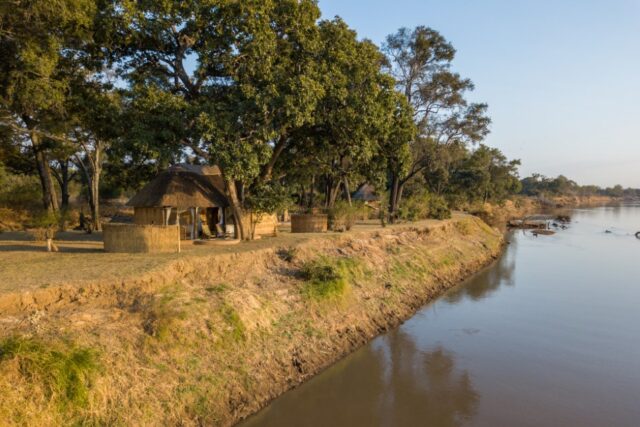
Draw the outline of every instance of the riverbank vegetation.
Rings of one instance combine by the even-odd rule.
[[[150,274],[141,275],[134,270],[114,281],[96,277],[92,283],[70,281],[33,289],[31,301],[23,299],[30,309],[6,313],[0,292],[0,418],[7,425],[212,425],[227,426],[255,412],[281,393],[301,383],[379,334],[410,317],[422,305],[494,259],[502,249],[502,235],[478,219],[464,214],[445,221],[428,221],[323,235],[295,242],[275,239],[279,245],[256,246],[248,251],[182,254],[181,259],[166,259]],[[54,263],[62,257],[47,257]],[[106,257],[119,254],[95,254]]]
[[[4,2],[0,8],[0,229],[12,229],[33,225],[28,222],[40,209],[57,215],[63,228],[71,224],[95,231],[122,207],[121,200],[103,207],[102,202],[130,195],[162,170],[175,163],[216,164],[222,169],[238,232],[248,238],[243,211],[334,210],[339,203],[353,204],[352,193],[364,183],[372,184],[382,201],[373,215],[390,222],[429,217],[446,217],[448,211],[480,203],[501,203],[524,188],[525,194],[538,194],[546,183],[541,177],[518,181],[518,160],[509,160],[499,150],[483,144],[491,125],[487,104],[468,101],[474,83],[453,70],[456,49],[437,31],[424,26],[396,31],[380,47],[360,38],[341,18],[322,19],[315,1],[191,2],[144,2],[69,0],[50,3]],[[622,189],[617,187],[606,191],[618,194]]]
[[[398,30],[380,47],[360,38],[341,18],[322,20],[315,1],[201,2],[139,2],[70,0],[34,5],[10,0],[1,6],[0,129],[0,203],[4,209],[0,221],[5,229],[28,224],[28,217],[42,209],[96,231],[118,208],[101,207],[101,201],[132,193],[160,171],[175,163],[216,164],[221,168],[239,234],[248,238],[243,211],[334,209],[342,202],[352,205],[351,195],[362,183],[372,184],[383,201],[376,215],[391,222],[433,216],[444,217],[454,198],[499,199],[516,190],[517,162],[507,160],[498,150],[479,145],[490,130],[486,105],[467,101],[474,84],[450,69],[456,50],[440,33],[425,27]],[[426,200],[431,207],[415,209],[417,202]]]

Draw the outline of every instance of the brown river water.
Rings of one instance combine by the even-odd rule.
[[[327,426],[331,427],[404,426],[640,426],[640,241],[632,235],[640,229],[640,206],[575,210],[570,227],[552,236],[535,237],[528,232],[518,231],[507,235],[510,243],[501,259],[492,266],[425,307],[400,327],[378,338],[301,386],[283,395],[240,426]]]

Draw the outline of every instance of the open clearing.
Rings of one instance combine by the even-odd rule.
[[[284,247],[293,246],[320,237],[329,239],[336,238],[352,233],[381,229],[379,221],[373,220],[359,223],[348,233],[292,234],[288,226],[283,226],[278,236],[242,243],[236,246],[196,246],[189,241],[183,242],[183,252],[179,254],[117,254],[104,252],[100,233],[90,235],[80,232],[66,232],[59,235],[56,243],[61,251],[57,253],[47,253],[44,242],[31,242],[25,232],[14,232],[0,233],[0,294],[26,292],[61,285],[80,285],[88,283],[111,281],[115,283],[133,276],[151,273],[170,262],[215,254],[239,253],[263,249],[269,247]],[[440,222],[433,219],[415,223],[392,225],[386,229],[432,225]],[[454,219],[464,215],[454,214]]]

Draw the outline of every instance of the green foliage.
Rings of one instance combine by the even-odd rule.
[[[42,385],[47,397],[55,400],[61,410],[71,407],[84,407],[88,402],[88,397],[93,380],[100,367],[98,360],[98,353],[93,349],[76,346],[66,342],[54,344],[44,342],[30,338],[11,337],[0,342],[0,363],[5,363],[12,360],[18,360],[20,374],[28,381]]]
[[[626,192],[631,197],[637,197],[636,190],[629,189],[625,190],[620,184],[610,188],[603,188],[593,185],[580,185],[566,177],[561,175],[555,178],[551,178],[538,174],[533,174],[532,176],[524,178],[521,182],[522,188],[522,194],[529,196],[541,197],[550,196],[583,196],[581,197],[595,196],[624,197]]]
[[[399,217],[404,220],[410,221],[414,221],[431,218],[436,219],[446,219],[451,217],[451,212],[446,201],[443,197],[432,194],[425,191],[419,191],[419,192],[406,198],[399,210]]]
[[[441,220],[451,218],[451,211],[444,197],[435,195],[431,195],[429,202],[429,217],[435,219]]]
[[[358,218],[362,216],[363,206],[361,203],[354,203],[350,204],[345,201],[339,201],[333,207],[328,210],[328,214],[329,228],[334,231],[347,231],[351,229],[356,222]]]
[[[481,144],[477,149],[465,154],[459,161],[454,163],[451,169],[451,175],[448,189],[445,191],[449,194],[460,194],[465,196],[469,202],[479,201],[486,202],[490,201],[500,203],[507,198],[520,192],[521,186],[518,175],[519,160],[509,161],[499,149],[491,148]]]
[[[286,187],[276,182],[260,183],[253,187],[251,194],[247,196],[245,203],[245,207],[256,214],[262,214],[280,212],[290,207],[291,203],[291,197]]]
[[[403,28],[388,37],[383,48],[388,58],[390,72],[395,78],[398,91],[405,94],[407,102],[413,107],[417,133],[416,137],[408,142],[411,152],[411,159],[408,165],[398,162],[390,164],[389,172],[392,178],[390,199],[392,216],[396,213],[404,185],[417,180],[426,183],[435,194],[443,195],[441,185],[434,185],[433,176],[440,178],[447,178],[450,168],[448,155],[456,149],[465,150],[467,146],[475,144],[483,140],[489,132],[490,119],[487,115],[487,104],[468,103],[466,93],[474,89],[473,83],[450,70],[451,64],[455,56],[455,49],[444,37],[434,30],[420,25],[412,30]],[[415,212],[415,206],[410,209]]]
[[[319,300],[335,299],[344,295],[349,285],[350,281],[363,273],[361,264],[356,260],[351,258],[333,258],[322,256],[314,260],[305,263],[301,270],[301,274],[305,281],[303,292],[306,297]]]
[[[228,328],[228,330],[225,337],[236,343],[244,342],[246,340],[247,336],[246,328],[235,308],[226,303],[221,306],[220,312]]]
[[[6,170],[0,162],[0,207],[5,207],[13,209],[17,209],[34,210],[40,207],[41,203],[41,192],[37,177],[30,175],[14,174]]]

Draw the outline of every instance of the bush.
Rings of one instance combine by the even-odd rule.
[[[36,176],[13,174],[6,171],[0,164],[0,206],[20,210],[33,210],[41,208],[41,190],[39,181]]]
[[[0,207],[0,232],[7,231],[13,231],[20,230],[24,228],[24,224],[28,221],[29,215],[24,211],[16,210],[5,208]]]
[[[404,199],[399,209],[399,217],[404,220],[409,221],[414,221],[431,218],[438,219],[446,219],[451,217],[451,212],[446,201],[443,197],[430,194],[426,192],[423,192]]]
[[[446,201],[443,197],[439,196],[431,196],[429,202],[429,217],[432,218],[441,220],[451,218],[451,211]]]
[[[357,204],[348,205],[348,202],[342,201],[338,201],[333,208],[329,209],[328,213],[329,229],[336,231],[347,231],[352,228],[358,218],[362,216],[363,209],[361,205]]]
[[[33,216],[28,225],[29,229],[28,232],[35,241],[44,241],[48,239],[53,239],[55,235],[55,231],[58,229],[61,222],[61,218],[60,214],[43,211]]]
[[[342,296],[346,291],[350,279],[354,278],[360,270],[359,265],[355,260],[348,258],[342,258],[334,259],[323,256],[304,264],[301,273],[306,282],[303,292],[307,297],[317,299],[329,299]]]

